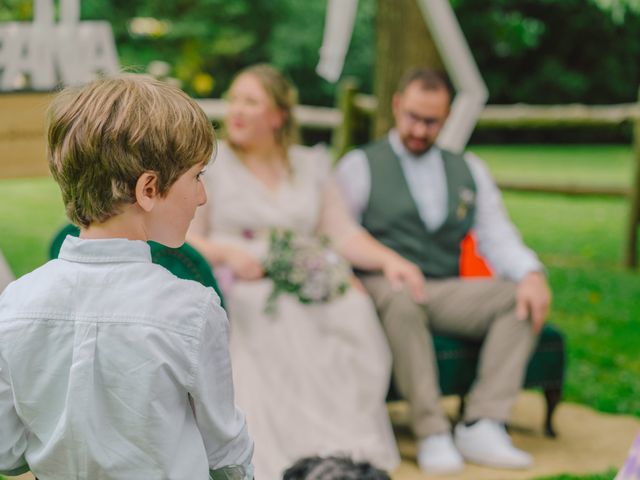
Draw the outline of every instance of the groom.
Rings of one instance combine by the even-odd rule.
[[[426,304],[418,304],[404,291],[393,290],[381,274],[361,277],[376,305],[393,353],[395,382],[402,396],[410,402],[412,427],[418,440],[418,463],[423,470],[432,473],[452,473],[462,470],[465,461],[501,468],[528,468],[532,462],[531,456],[513,446],[504,426],[522,384],[528,360],[548,312],[550,293],[541,264],[536,255],[523,244],[517,231],[508,218],[498,190],[481,160],[469,153],[459,154],[439,149],[435,141],[449,113],[450,95],[447,79],[437,70],[419,69],[408,73],[401,82],[393,99],[394,128],[382,139],[346,155],[337,168],[337,178],[352,212],[374,237],[420,267],[426,278]],[[437,368],[431,335],[432,331],[483,341],[476,380],[469,395],[463,420],[455,427],[454,434],[440,405]],[[459,279],[460,242],[471,229],[476,235],[480,252],[489,262],[497,278],[477,280]]]

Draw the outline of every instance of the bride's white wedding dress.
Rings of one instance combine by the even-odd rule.
[[[278,297],[275,316],[266,314],[263,309],[273,286],[270,280],[236,281],[224,292],[231,325],[231,352],[237,405],[246,413],[250,433],[255,442],[254,464],[257,480],[278,480],[285,469],[299,458],[311,455],[344,454],[359,460],[367,460],[381,468],[392,470],[399,464],[399,457],[385,406],[385,398],[389,384],[391,359],[387,343],[370,299],[360,289],[350,288],[344,295],[329,303],[304,305],[285,293]],[[292,229],[301,234],[326,234],[336,245],[360,228],[349,218],[331,178],[328,158],[316,150],[298,146],[290,148],[291,177],[275,191],[269,190],[241,163],[230,148],[223,143],[213,164],[209,166],[205,179],[209,203],[202,208],[193,228],[210,239],[235,245],[260,258],[265,256],[270,228],[277,227]]]

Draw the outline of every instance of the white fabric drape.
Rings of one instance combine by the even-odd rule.
[[[336,82],[340,76],[352,34],[354,26],[358,0],[328,0],[327,10],[322,45],[320,51],[320,60],[318,65],[316,71],[320,76],[331,82]]]

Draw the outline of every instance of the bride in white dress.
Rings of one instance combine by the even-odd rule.
[[[274,284],[264,274],[262,263],[268,248],[268,234],[273,227],[293,230],[300,235],[327,235],[334,249],[353,265],[364,270],[381,270],[397,285],[406,283],[418,299],[424,290],[421,272],[413,265],[374,240],[349,217],[331,177],[329,160],[323,152],[293,144],[295,126],[292,115],[295,93],[280,73],[265,64],[244,69],[235,79],[229,91],[226,127],[229,143],[221,143],[216,158],[204,176],[209,202],[199,210],[188,239],[220,273],[232,272],[233,284],[220,277],[231,324],[231,352],[237,405],[245,412],[255,446],[254,463],[257,480],[277,480],[288,466],[300,458],[311,455],[345,454],[357,460],[366,460],[383,469],[392,470],[399,464],[399,456],[384,404],[389,383],[391,356],[372,303],[357,285],[338,298],[326,303],[302,304],[292,294],[279,295],[274,314],[265,314],[265,304]]]

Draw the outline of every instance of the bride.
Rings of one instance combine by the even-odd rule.
[[[419,301],[424,291],[423,278],[417,267],[380,244],[350,219],[331,176],[329,160],[323,152],[295,144],[296,128],[292,113],[296,92],[278,71],[267,65],[257,65],[239,72],[229,90],[226,123],[227,143],[220,143],[217,156],[204,178],[209,200],[198,212],[188,239],[216,269],[222,283],[231,324],[231,353],[237,404],[245,413],[255,445],[254,464],[257,479],[276,480],[292,462],[310,455],[344,454],[391,471],[399,464],[399,457],[384,402],[390,379],[390,354],[372,302],[357,284],[335,299],[322,303],[302,304],[291,294],[278,295],[273,313],[265,313],[265,306],[274,284],[265,274],[263,265],[268,249],[270,231],[275,228],[292,230],[302,236],[326,235],[337,253],[361,270],[381,270],[399,289],[405,284]],[[233,281],[225,280],[224,272],[230,272]]]

